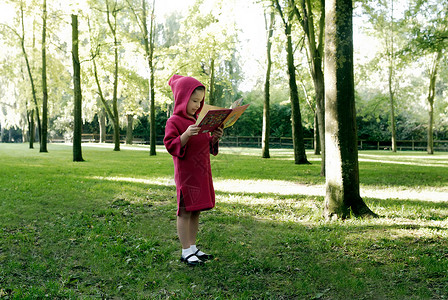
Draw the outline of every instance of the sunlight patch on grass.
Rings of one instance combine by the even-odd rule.
[[[359,156],[365,157],[369,157],[383,159],[385,158],[390,159],[398,159],[425,160],[438,160],[445,161],[445,163],[448,159],[448,155],[442,154],[437,153],[436,155],[421,155],[414,152],[416,154],[414,155],[406,155],[401,153],[397,153],[394,155],[389,155],[381,153],[382,154],[372,154],[361,152],[360,151]]]
[[[422,163],[410,161],[397,161],[378,159],[373,159],[359,158],[358,160],[361,162],[371,162],[389,164],[393,164],[408,165],[419,166],[438,167],[443,167],[448,166],[448,162],[447,164],[439,163],[440,164],[432,163]]]
[[[307,185],[288,181],[276,180],[243,180],[228,179],[224,180],[215,180],[214,185],[215,191],[233,193],[271,194],[278,195],[296,195],[317,196],[321,197],[325,196],[325,185]],[[361,186],[360,192],[362,197],[381,199],[419,200],[434,202],[448,202],[448,187],[436,188],[425,188],[417,187],[413,188],[405,187],[377,187]],[[121,177],[108,177],[96,176],[87,178],[111,181],[141,183],[150,185],[175,186],[174,179],[169,177],[143,178]]]
[[[377,188],[365,187],[361,186],[360,191],[361,196],[365,197],[381,199],[389,199],[412,200],[419,200],[435,202],[448,202],[448,188],[438,188],[440,189],[432,188],[409,188],[391,187],[383,188],[379,187]]]
[[[126,182],[141,183],[151,185],[173,186],[175,185],[174,179],[172,178],[164,177],[160,177],[148,179],[139,178],[125,177],[115,177],[117,176],[111,177],[95,176],[93,177],[87,177],[85,178],[91,179],[104,180],[111,181]]]

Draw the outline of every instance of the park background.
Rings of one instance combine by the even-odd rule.
[[[355,1],[355,83],[359,147],[370,141],[377,151],[361,149],[357,158],[362,199],[378,218],[346,218],[328,222],[323,216],[326,178],[322,174],[322,154],[309,143],[305,163],[297,165],[295,152],[286,141],[281,148],[259,149],[265,103],[265,73],[270,61],[262,56],[271,41],[271,139],[291,139],[291,109],[286,56],[288,48],[280,12],[286,12],[290,2],[281,2],[273,11],[269,1],[204,1],[176,3],[177,13],[153,11],[150,1],[91,1],[67,2],[47,1],[47,16],[38,1],[2,1],[2,34],[1,117],[2,141],[17,142],[0,144],[0,297],[7,299],[61,298],[204,299],[446,299],[447,294],[448,173],[446,148],[446,1],[391,1]],[[207,102],[225,106],[242,96],[252,107],[234,127],[227,130],[224,144],[244,135],[251,147],[221,147],[220,155],[211,158],[218,207],[202,216],[199,244],[217,256],[202,268],[191,269],[179,262],[179,247],[175,229],[175,193],[171,155],[150,139],[163,134],[163,125],[173,105],[166,81],[175,72],[199,77],[208,87]],[[307,40],[297,19],[291,19],[295,71],[305,140],[314,137],[318,98],[309,67]],[[74,13],[79,17],[79,38],[82,102],[73,93],[71,34]],[[82,145],[83,162],[73,162],[76,119],[72,111],[82,120],[85,141]],[[152,60],[138,22],[143,2],[147,5],[146,25],[153,29]],[[101,132],[111,134],[116,131],[125,136],[133,133],[127,143],[92,143]],[[29,139],[30,125],[37,121],[37,114],[48,117],[47,139],[41,140],[43,131],[36,129],[35,139]],[[318,19],[322,1],[294,1],[298,4],[312,4],[313,16]],[[396,138],[415,140],[404,148],[402,143],[394,146],[392,124],[396,124]],[[33,140],[39,141],[39,149],[32,149]],[[265,38],[272,28],[272,39]],[[252,33],[242,33],[254,26]]]
[[[437,32],[446,30],[446,19],[443,13],[444,1],[432,1],[419,11],[416,1],[394,1],[376,3],[365,1],[354,1],[355,81],[358,137],[376,147],[380,141],[382,148],[390,148],[392,136],[397,140],[418,141],[418,149],[426,148],[429,127],[434,127],[434,140],[448,141],[447,92],[447,70],[444,49],[438,57]],[[208,88],[207,101],[226,108],[240,96],[252,106],[237,124],[226,132],[227,136],[262,136],[262,128],[265,75],[267,66],[266,49],[269,13],[269,1],[209,1],[198,1],[193,7],[194,1],[155,1],[153,32],[154,50],[153,56],[154,76],[154,128],[158,143],[164,132],[164,125],[172,110],[173,98],[167,82],[172,74],[197,76]],[[113,35],[108,25],[105,2],[98,1],[82,2],[48,1],[48,30],[46,60],[48,107],[48,140],[53,141],[71,141],[73,136],[73,99],[70,13],[80,10],[79,32],[81,71],[83,134],[97,134],[95,140],[100,141],[99,133],[112,135],[103,139],[112,140],[114,116],[109,115],[101,102],[92,64],[94,57],[104,99],[109,107],[116,101],[120,135],[133,134],[137,142],[150,140],[150,73],[140,25],[128,4],[132,4],[138,11],[141,2],[118,1],[116,25],[118,79],[114,83],[114,44]],[[30,116],[37,107],[42,111],[42,21],[41,2],[6,1],[2,3],[1,52],[0,127],[2,141],[29,141],[30,117],[37,123],[37,115]],[[291,138],[291,113],[285,45],[286,41],[282,22],[277,12],[273,28],[271,52],[272,61],[270,87],[270,137],[277,138]],[[300,24],[294,20],[292,35],[300,107],[305,138],[313,139],[315,131],[316,94],[310,70],[309,53]],[[36,99],[32,98],[32,89],[23,50],[28,58]],[[23,3],[23,29],[20,20],[20,3]],[[317,17],[320,7],[316,1],[313,12]],[[446,142],[435,143],[441,149],[446,149]],[[434,98],[431,111],[429,103],[431,92]],[[402,145],[412,150],[412,142],[407,142]],[[435,76],[433,93],[431,85],[431,76]],[[429,111],[433,112],[432,126],[429,119]],[[152,12],[151,3],[148,3],[148,14]],[[38,126],[34,126],[38,140]],[[110,1],[110,14],[114,1]],[[117,95],[113,96],[116,83]],[[25,46],[21,50],[21,39]]]

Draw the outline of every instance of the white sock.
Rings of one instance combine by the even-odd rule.
[[[184,249],[182,249],[182,257],[185,258],[192,254],[193,254],[195,253],[191,250],[191,246],[190,248]],[[193,256],[188,259],[191,263],[192,262],[200,260],[195,256]]]
[[[193,253],[197,253],[195,252],[199,250],[197,248],[196,245],[191,245],[190,248],[192,252]],[[196,254],[200,256],[205,254],[204,252],[200,251]]]

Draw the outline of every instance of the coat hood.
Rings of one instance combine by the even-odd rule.
[[[187,118],[191,118],[187,113],[187,105],[192,94],[195,89],[200,86],[204,86],[201,82],[196,79],[192,77],[181,76],[179,75],[173,75],[168,82],[172,90],[174,97],[174,115],[178,115]],[[195,114],[195,119],[202,109],[204,104],[204,99],[202,99],[200,107]]]

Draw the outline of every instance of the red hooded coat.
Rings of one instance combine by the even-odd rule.
[[[177,192],[177,197],[178,209],[182,198],[187,211],[195,211],[211,209],[215,206],[215,195],[213,186],[210,162],[210,154],[218,155],[218,142],[213,143],[212,138],[209,133],[202,133],[195,136],[191,136],[186,145],[182,148],[180,137],[187,129],[191,125],[196,124],[196,119],[204,104],[204,99],[202,99],[200,107],[193,118],[187,115],[187,105],[194,90],[198,87],[203,85],[197,80],[191,77],[185,77],[174,74],[168,82],[173,92],[175,102],[173,115],[167,121],[165,131],[164,143],[167,150],[173,157],[174,165],[174,173]]]

